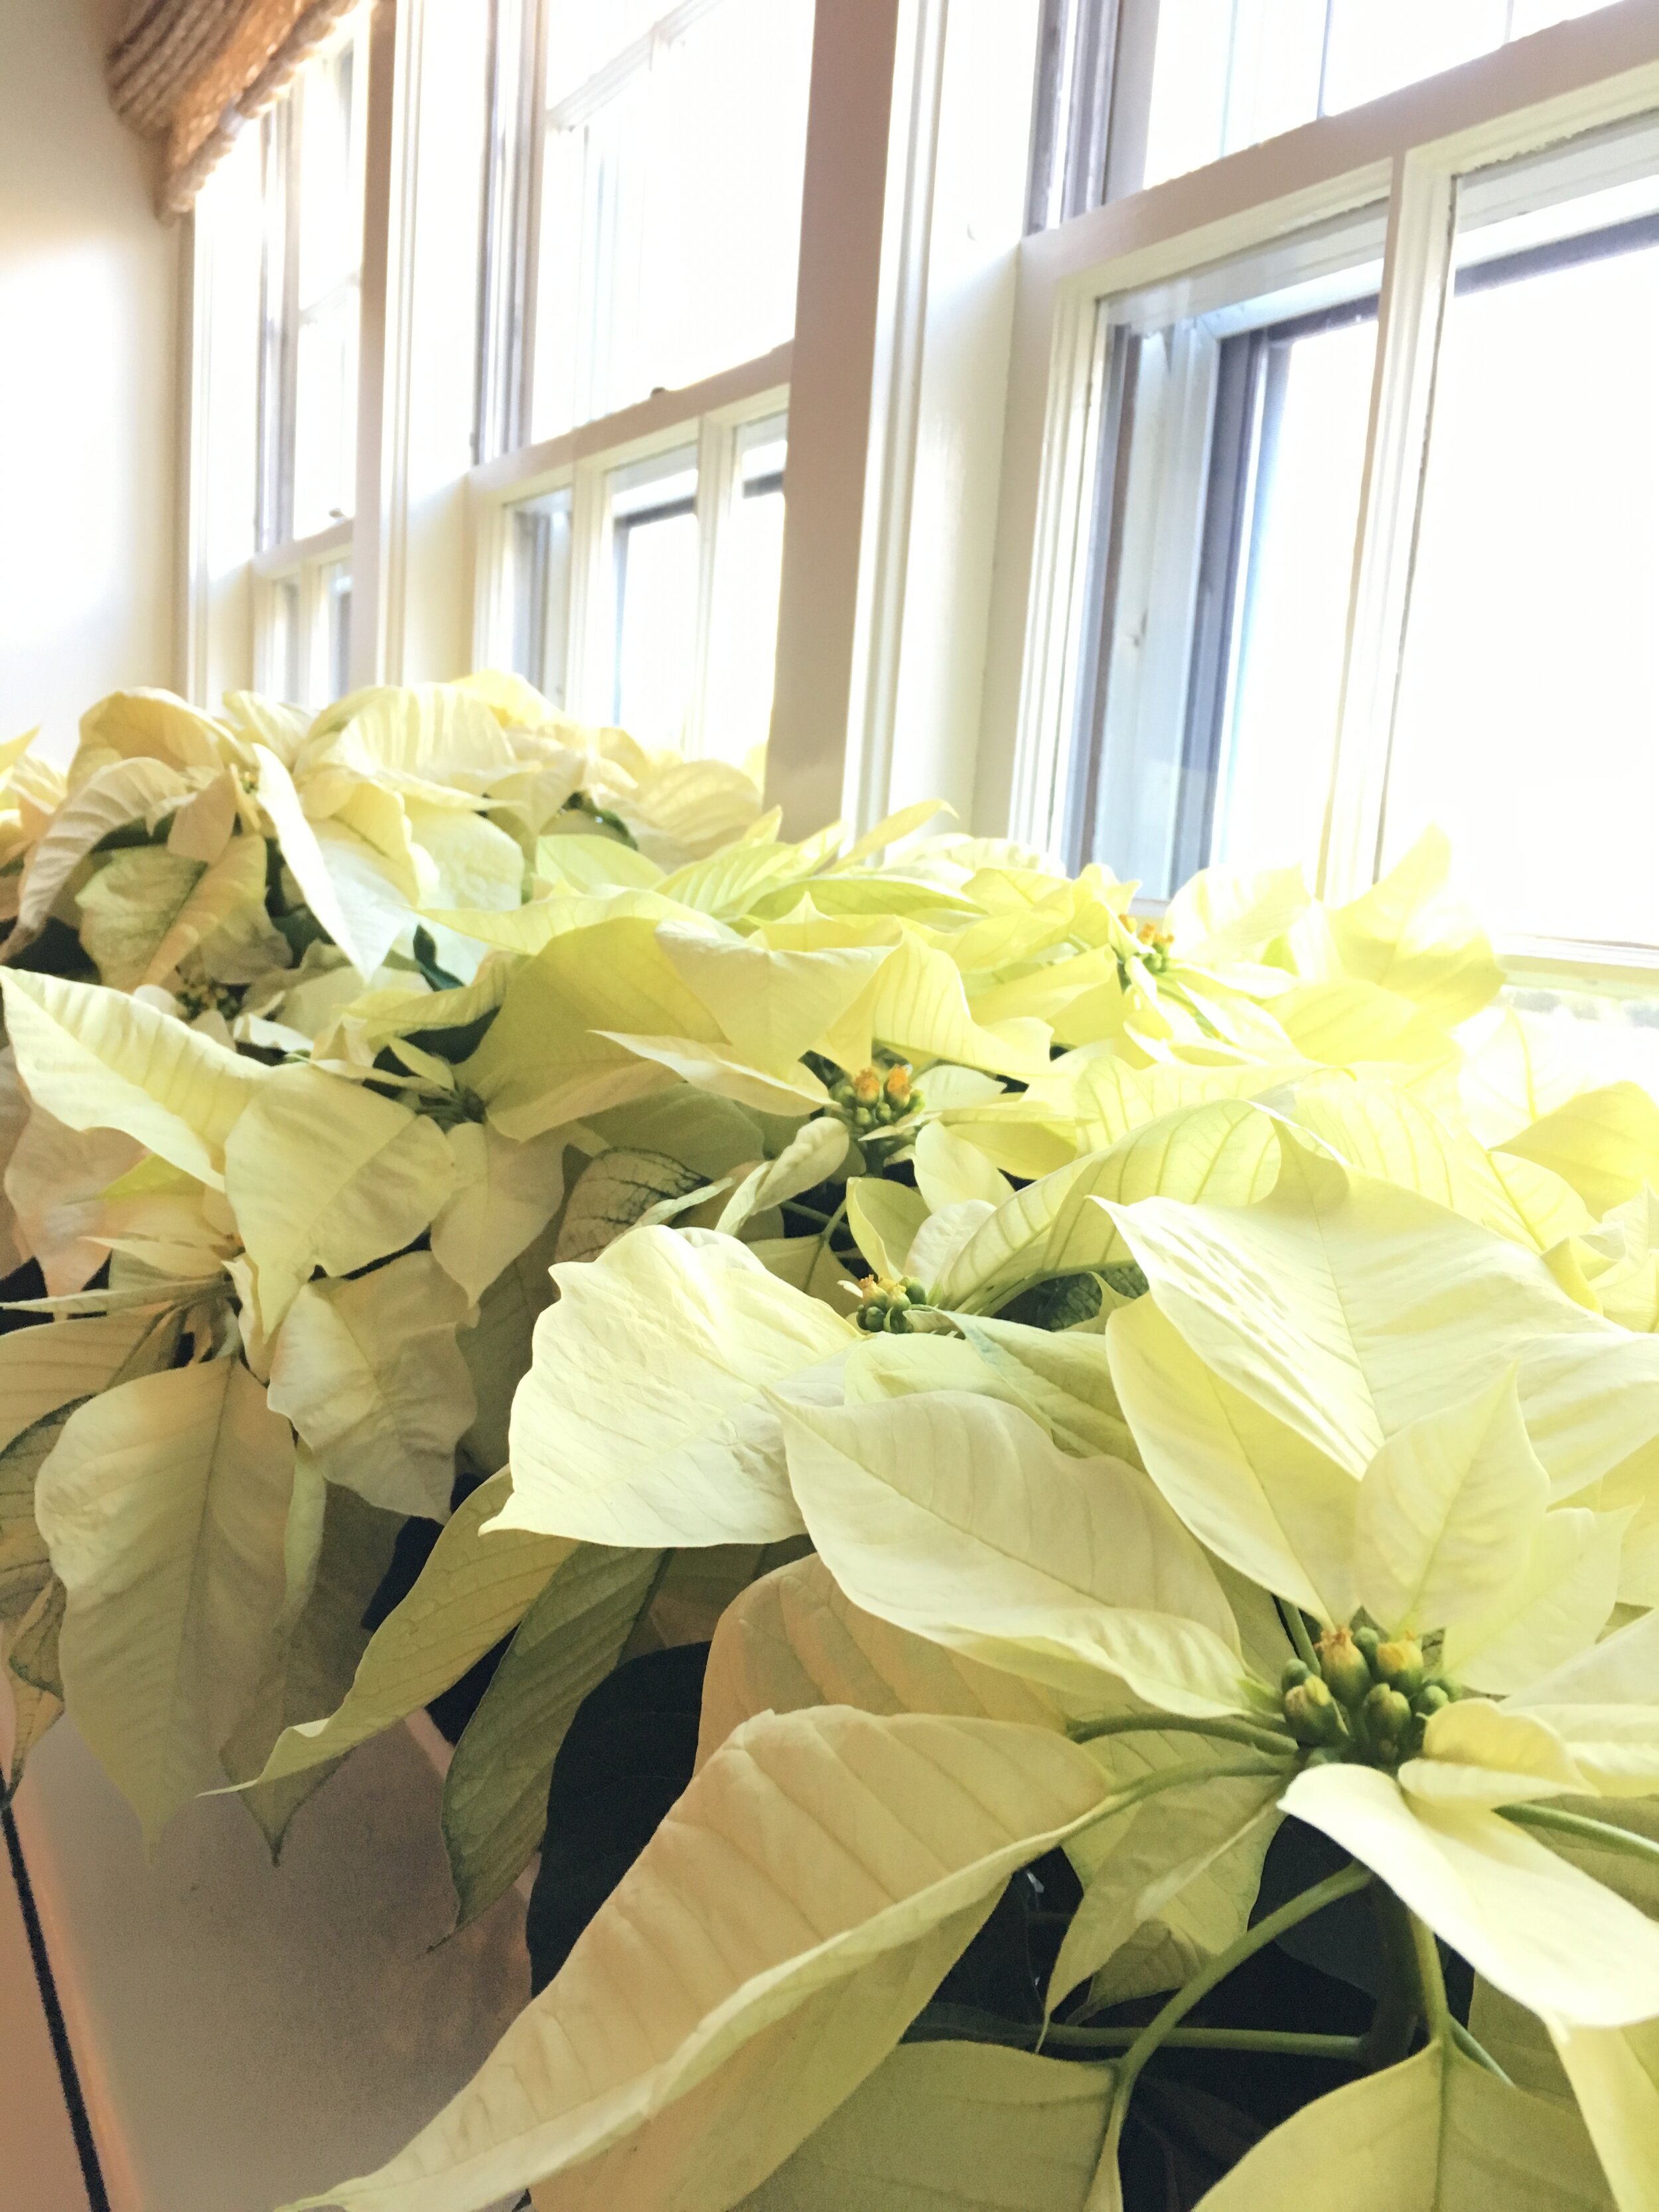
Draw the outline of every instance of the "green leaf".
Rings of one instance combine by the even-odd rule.
[[[1284,2212],[1286,2206],[1312,2201],[1355,2212],[1472,2212],[1488,2206],[1507,2212],[1610,2212],[1610,2201],[1580,2119],[1559,2104],[1510,2087],[1438,2041],[1409,2060],[1320,2099],[1273,2131],[1202,2200],[1200,2212]]]
[[[556,1224],[551,1224],[501,1272],[479,1300],[477,1323],[460,1331],[458,1340],[472,1382],[478,1413],[459,1443],[463,1461],[475,1474],[489,1474],[507,1466],[509,1452],[509,1423],[514,1396],[532,1365],[534,1323],[556,1297],[550,1273]]]
[[[222,1188],[225,1148],[239,1117],[268,1079],[265,1070],[155,1009],[106,988],[5,969],[0,973],[7,1030],[21,1074],[34,1103],[74,1129],[118,1128],[198,1180]]]
[[[289,1425],[267,1408],[264,1391],[238,1360],[219,1359],[131,1381],[77,1407],[39,1476],[37,1516],[68,1598],[60,1648],[67,1702],[83,1735],[138,1814],[150,1843],[188,1797],[221,1780],[219,1753],[246,1711],[267,1668],[287,1594],[284,1540],[294,1484],[294,1447]]]
[[[356,1490],[369,1503],[393,1511],[446,1519],[455,1474],[455,1446],[477,1414],[471,1378],[455,1334],[470,1310],[465,1292],[446,1274],[430,1252],[404,1255],[360,1278],[307,1284],[300,1290],[273,1343],[270,1376],[269,1403],[292,1420],[327,1480]]]
[[[401,1518],[368,1504],[353,1491],[331,1485],[326,1486],[322,1533],[306,1601],[254,1705],[223,1750],[225,1770],[233,1782],[246,1783],[261,1772],[276,1740],[287,1727],[335,1708],[346,1696],[370,1635],[362,1620],[392,1560]],[[242,1800],[276,1856],[295,1810],[333,1773],[337,1761],[328,1761],[242,1792]]]
[[[504,1471],[473,1492],[447,1521],[413,1589],[374,1633],[361,1656],[348,1694],[331,1713],[286,1727],[258,1778],[270,1783],[337,1757],[429,1702],[517,1625],[552,1574],[575,1547],[566,1540],[512,1531],[481,1532],[509,1494],[509,1479]]]
[[[1122,1681],[1163,1710],[1197,1715],[1237,1710],[1243,1670],[1233,1616],[1200,1547],[1139,1470],[1103,1456],[1082,1461],[1060,1452],[1027,1415],[994,1399],[940,1390],[837,1410],[781,1404],[792,1484],[816,1546],[840,1587],[861,1607],[966,1656],[1045,1685],[1073,1713],[1097,1712],[1112,1703]]]
[[[702,1178],[693,1170],[667,1155],[615,1148],[599,1154],[581,1170],[573,1188],[562,1219],[554,1258],[560,1263],[592,1260],[660,1201],[685,1196],[702,1187]]]
[[[896,2051],[734,2212],[1084,2212],[1106,2118],[1110,2082],[1105,2071],[988,2045],[943,2042],[906,2045]]]
[[[555,1270],[562,1296],[536,1324],[534,1363],[514,1401],[510,1443],[514,1486],[503,1525],[534,1528],[597,1542],[645,1547],[780,1540],[801,1528],[785,1474],[775,1418],[759,1395],[767,1388],[833,1361],[859,1338],[852,1325],[768,1272],[739,1242],[710,1235],[696,1241],[658,1225],[641,1228],[617,1240],[592,1262],[562,1264]]]
[[[553,1760],[577,1708],[589,1691],[611,1671],[631,1632],[658,1571],[659,1554],[580,1544],[567,1558],[527,1612],[455,1750],[442,1793],[442,1828],[463,1926],[477,1917],[515,1879],[540,1844]]]
[[[1097,1769],[1060,1735],[1002,1723],[824,1710],[756,1719],[710,1759],[580,1940],[557,1978],[521,2014],[474,2081],[386,2168],[303,2202],[364,2212],[467,2212],[518,2187],[575,2169],[594,2203],[668,2204],[714,2212],[760,2184],[876,2068],[988,1913],[1007,1875],[1092,1817],[1101,1796]]]
[[[48,1551],[36,1523],[34,1502],[39,1471],[61,1436],[74,1407],[58,1407],[20,1433],[0,1454],[0,1626],[17,1621],[28,1613],[53,1577]]]
[[[64,1711],[58,1648],[64,1607],[64,1587],[53,1577],[40,1591],[27,1613],[10,1628],[1,1630],[15,1722],[8,1784],[14,1790],[21,1778],[28,1755]]]

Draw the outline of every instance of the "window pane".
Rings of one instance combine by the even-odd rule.
[[[325,687],[322,704],[343,696],[350,688],[349,675],[352,584],[349,562],[341,562],[326,565],[320,573],[321,619]]]
[[[514,667],[557,707],[566,705],[568,637],[570,574],[572,496],[566,488],[514,506],[509,515],[514,617]]]
[[[682,741],[695,676],[699,556],[695,449],[664,456],[614,472],[611,481],[615,592],[612,719],[646,745],[678,745]]]
[[[674,389],[771,349],[793,331],[812,17],[811,0],[718,0],[674,32],[666,10],[631,4],[596,9],[588,0],[550,0],[548,105],[534,358],[533,436],[546,437],[630,404],[659,387]]]
[[[1249,271],[1205,277],[1222,293],[1203,313],[1168,319],[1175,289],[1113,304],[1115,329],[1102,414],[1102,489],[1091,548],[1089,592],[1100,608],[1079,684],[1080,734],[1069,800],[1068,844],[1074,861],[1097,858],[1161,899],[1211,860],[1261,865],[1316,862],[1328,792],[1376,343],[1374,260],[1231,304],[1224,291]],[[1371,240],[1378,218],[1359,217],[1344,250]]]
[[[704,718],[704,750],[738,765],[768,738],[772,703],[785,509],[786,420],[781,416],[747,425],[739,434],[738,465],[733,499],[719,540],[720,619],[713,647],[708,702]]]
[[[1571,16],[1594,12],[1610,0],[1159,0],[1144,180],[1152,185],[1323,115],[1362,104]]]
[[[1659,945],[1651,828],[1659,807],[1659,221],[1637,216],[1578,238],[1559,238],[1573,214],[1555,210],[1557,240],[1478,260],[1474,255],[1513,244],[1515,223],[1466,236],[1446,324],[1388,794],[1384,857],[1397,854],[1426,821],[1439,820],[1455,840],[1461,877],[1489,922],[1508,933]]]

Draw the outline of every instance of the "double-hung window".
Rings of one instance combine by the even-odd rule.
[[[267,113],[258,127],[262,213],[254,673],[260,686],[291,701],[319,705],[349,688],[363,233],[368,45],[366,19],[360,13],[302,70],[289,95]]]
[[[646,744],[672,744],[739,763],[767,741],[776,623],[790,365],[813,22],[811,0],[685,0],[595,9],[573,0],[499,0],[477,447],[477,658],[510,664],[561,707],[588,722],[620,724]]]
[[[1152,908],[1205,864],[1300,865],[1328,895],[1352,896],[1438,823],[1522,988],[1562,990],[1585,978],[1652,1000],[1659,993],[1659,895],[1644,854],[1659,793],[1659,9],[1494,0],[1170,0],[1103,9],[1055,6],[1022,270],[1000,533],[1002,648],[988,677],[983,761],[1000,765],[1014,834],[1135,878]]]

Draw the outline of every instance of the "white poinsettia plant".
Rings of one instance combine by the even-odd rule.
[[[0,1607],[24,1751],[64,1701],[153,1835],[193,1791],[236,1783],[271,1836],[339,1758],[508,1644],[450,1766],[442,1820],[464,1917],[499,1896],[536,1851],[557,1746],[588,1692],[627,1654],[712,1634],[696,1778],[479,2078],[392,2166],[318,2203],[465,2212],[528,2184],[541,2206],[1115,2205],[1124,2145],[1172,2052],[1312,2055],[1351,2075],[1249,2150],[1206,2201],[1276,2207],[1308,2185],[1412,2206],[1655,2203],[1659,1595],[1659,1108],[1637,1084],[1595,1082],[1535,1019],[1494,1004],[1503,977],[1432,834],[1364,898],[1328,908],[1291,872],[1200,876],[1154,924],[1100,868],[1071,879],[1012,844],[921,834],[933,808],[791,844],[736,772],[577,730],[514,680],[349,699],[316,720],[242,697],[217,722],[147,694],[94,708],[65,793],[15,749],[5,824],[18,913],[0,970],[15,1080],[5,1133],[15,1257],[40,1267],[34,1326],[0,1339]],[[1362,1887],[1375,1899],[1385,1972],[1369,2029],[1212,2025],[1206,2005],[1237,1964]],[[933,2000],[1022,1868],[1071,1868],[1036,2028]],[[370,1635],[362,1621],[404,1515],[442,1524],[414,1588]],[[1258,1889],[1285,1820],[1324,1835],[1334,1869],[1281,1903]],[[1473,2008],[1447,1996],[1441,1946],[1475,1971]]]
[[[1541,1024],[1489,1005],[1499,981],[1484,939],[1447,893],[1434,840],[1364,899],[1332,914],[1274,883],[1189,886],[1182,913],[1204,917],[1213,969],[1124,952],[1115,990],[1079,1015],[1099,1032],[1001,1087],[920,1115],[846,1182],[842,1233],[745,1239],[738,1221],[641,1222],[591,1258],[562,1264],[512,1413],[509,1468],[475,1547],[572,1545],[536,1606],[604,1559],[811,1546],[737,1594],[714,1629],[690,1784],[476,2080],[387,2167],[306,2203],[403,2212],[472,2212],[527,2185],[538,2209],[964,2205],[1003,2212],[1137,2207],[1123,2157],[1138,2109],[1172,2056],[1322,2061],[1346,2085],[1303,2099],[1203,2196],[1206,2212],[1268,2212],[1311,2196],[1395,2212],[1499,2205],[1653,2212],[1659,2180],[1659,1381],[1652,1246],[1659,1109],[1635,1084],[1595,1085],[1558,1061]],[[1241,1966],[1362,1891],[1375,1917],[1382,1972],[1368,2027],[1212,2024],[1209,2002]],[[1024,1869],[1062,1851],[1076,1881],[1034,2027],[933,2000]],[[954,932],[1006,949],[1037,909],[1083,897],[1006,855],[955,887],[982,909]],[[1063,965],[1094,958],[1075,946],[988,983],[958,960],[975,1022],[1042,1020],[1069,1046]],[[1279,1902],[1261,1893],[1264,1860],[1286,1823],[1323,1837],[1331,1869]],[[910,1048],[903,1085],[949,1097],[948,1076],[886,1009],[874,1036]],[[853,1310],[820,1278],[824,1256],[865,1283]]]

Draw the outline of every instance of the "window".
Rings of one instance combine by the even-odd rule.
[[[1491,51],[1510,40],[1609,3],[1607,0],[1155,0],[1156,30],[1145,128],[1144,185],[1153,184],[1310,121],[1358,106]]]
[[[363,231],[367,33],[361,15],[305,66],[288,96],[266,115],[261,126],[263,235],[258,412],[261,461],[257,517],[256,661],[259,680],[294,701],[318,706],[345,688],[349,657],[351,518],[355,504]]]
[[[1011,833],[1133,874],[1154,905],[1206,861],[1300,865],[1328,896],[1360,891],[1433,821],[1449,832],[1462,880],[1492,928],[1518,987],[1576,1018],[1587,989],[1614,992],[1626,1028],[1653,1020],[1659,910],[1644,835],[1659,804],[1659,65],[1650,16],[1618,7],[1163,3],[1147,76],[1147,14],[1122,0],[1103,184],[1117,179],[1136,70],[1152,96],[1141,118],[1148,175],[1312,119],[1261,161],[1200,169],[1176,192],[1080,196],[1026,244],[1010,394],[1002,513],[1031,518],[1024,545],[1000,524],[1000,579],[982,711],[981,782],[997,772],[999,720],[1017,730],[1006,770]],[[1034,135],[1034,186],[1055,174],[1054,140],[1080,129],[1074,114]],[[1026,411],[1042,392],[1041,436]]]
[[[505,659],[579,719],[620,724],[642,742],[743,761],[768,738],[781,556],[787,410],[814,18],[812,0],[634,0],[604,10],[564,0],[498,0],[479,409],[473,489],[480,520],[475,635],[479,659]]]
[[[1102,458],[1090,563],[1101,624],[1075,758],[1067,842],[1074,866],[1096,858],[1139,880],[1148,898],[1166,899],[1188,874],[1216,860],[1284,865],[1318,848],[1329,774],[1375,351],[1382,220],[1376,213],[1182,283],[1109,301],[1104,309]],[[1259,290],[1264,273],[1276,270],[1291,281]]]
[[[546,102],[543,120],[532,435],[548,438],[662,390],[685,386],[786,342],[793,328],[812,15],[810,0],[690,0],[665,11],[658,0],[595,9],[589,0],[546,0]]]
[[[1480,202],[1492,187],[1478,175],[1467,184],[1437,386],[1419,548],[1387,789],[1384,860],[1432,817],[1452,833],[1468,888],[1493,924],[1516,939],[1637,945],[1656,935],[1650,831],[1659,808],[1659,179],[1650,177],[1564,205],[1483,223]]]

